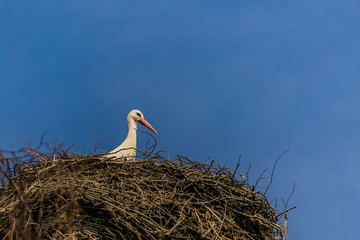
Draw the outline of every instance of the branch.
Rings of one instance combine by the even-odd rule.
[[[270,181],[264,193],[264,195],[266,194],[268,190],[272,183],[275,170],[276,166],[278,162],[284,154],[288,152],[290,150],[288,149],[286,150],[282,153],[280,155],[277,159],[273,167],[271,175]]]

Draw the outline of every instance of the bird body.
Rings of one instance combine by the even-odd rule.
[[[131,110],[127,117],[128,127],[128,133],[126,139],[120,145],[110,152],[109,153],[110,157],[121,158],[125,158],[128,160],[134,160],[136,156],[137,133],[137,123],[139,123],[145,126],[151,131],[157,134],[156,130],[146,121],[143,114],[138,110]]]

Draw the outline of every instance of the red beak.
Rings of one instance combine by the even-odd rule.
[[[151,131],[156,134],[158,134],[156,130],[144,119],[143,118],[138,121],[138,122],[146,127]]]

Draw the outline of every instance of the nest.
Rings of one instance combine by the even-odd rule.
[[[282,239],[282,229],[278,223],[277,214],[262,194],[252,190],[245,180],[236,178],[233,171],[210,164],[193,162],[182,156],[169,160],[157,154],[145,160],[128,161],[105,158],[101,155],[84,156],[71,154],[54,158],[32,151],[31,161],[22,161],[15,164],[2,156],[3,171],[2,186],[0,190],[0,239],[7,239],[166,239],[257,239]]]

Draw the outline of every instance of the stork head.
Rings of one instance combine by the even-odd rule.
[[[128,122],[131,118],[132,119],[136,122],[138,122],[146,127],[151,131],[156,134],[158,134],[156,130],[145,120],[144,116],[141,111],[137,110],[132,110],[128,115]]]

